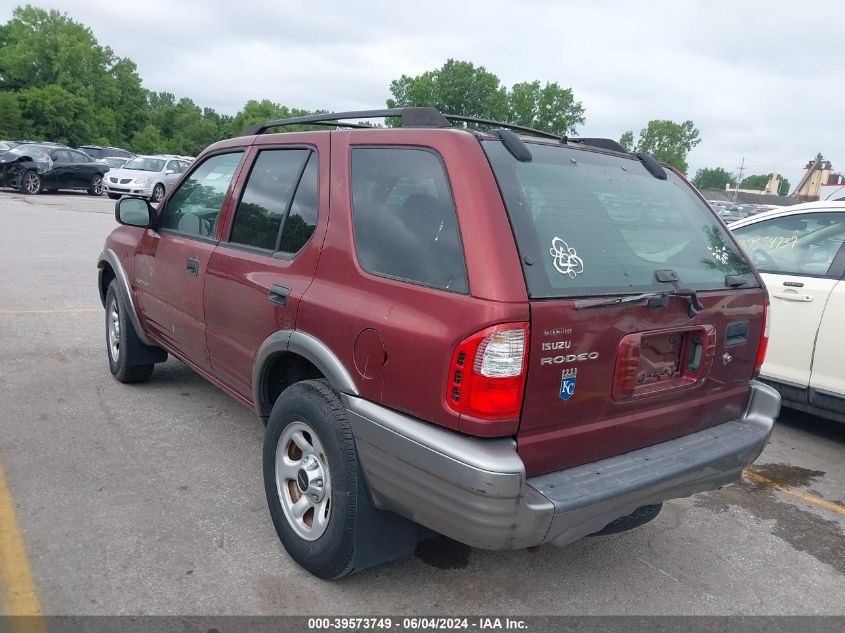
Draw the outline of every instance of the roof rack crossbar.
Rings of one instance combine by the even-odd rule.
[[[401,118],[405,127],[450,127],[449,122],[435,108],[410,108],[394,108],[377,110],[355,111],[311,115],[266,121],[252,126],[243,131],[242,136],[260,135],[270,128],[306,124],[346,125],[337,122],[346,119],[363,119],[397,117]],[[354,123],[346,127],[355,127]]]

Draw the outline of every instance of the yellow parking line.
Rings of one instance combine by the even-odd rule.
[[[0,464],[0,586],[6,615],[15,616],[41,616],[41,610],[17,520],[13,498],[7,485],[2,466]],[[12,620],[13,629],[24,631],[44,631],[43,622],[39,619]]]
[[[787,485],[779,483],[760,474],[751,470],[745,469],[742,474],[749,479],[799,498],[807,502],[832,511],[839,514],[845,515],[845,506],[819,498]]]
[[[17,310],[0,309],[0,315],[26,315],[49,314],[82,313],[90,313],[102,311],[102,308],[92,307],[84,307],[82,308],[50,309]]]

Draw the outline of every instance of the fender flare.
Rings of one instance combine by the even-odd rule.
[[[271,405],[267,400],[264,384],[265,373],[272,358],[278,354],[288,352],[295,353],[312,363],[326,378],[332,387],[342,393],[357,396],[359,392],[351,374],[333,351],[319,339],[309,334],[295,330],[280,330],[267,337],[260,347],[253,365],[252,387],[254,407],[259,417],[266,421],[269,416]]]
[[[141,325],[125,271],[116,253],[111,249],[104,249],[98,259],[99,278],[102,279],[104,264],[108,264],[114,273],[118,286],[120,300],[123,302],[125,310],[128,314],[138,338],[142,344],[152,347],[157,347],[154,343],[147,338]],[[105,296],[102,289],[102,283],[98,284],[102,303],[105,308]]]

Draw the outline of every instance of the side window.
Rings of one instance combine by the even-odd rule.
[[[58,150],[52,153],[52,160],[57,163],[70,163],[70,158],[69,153],[65,150]]]
[[[288,149],[284,150],[265,150],[260,152],[251,170],[236,212],[229,241],[272,251],[278,250],[277,245],[280,230],[289,207],[306,160],[311,152],[307,149]]]
[[[166,171],[170,171],[176,174],[180,173],[180,171],[178,161],[173,160],[168,163],[166,167]]]
[[[453,200],[443,165],[437,155],[430,151],[413,148],[354,148],[351,159],[352,214],[357,257],[362,268],[370,273],[460,293],[469,292],[464,258]]]
[[[173,230],[184,234],[205,237],[214,237],[217,221],[227,192],[243,153],[239,151],[231,153],[212,156],[199,165],[187,179],[182,182],[180,187],[174,191],[165,208],[159,222],[159,228]]]
[[[734,233],[739,243],[760,270],[765,273],[825,276],[845,239],[845,211],[841,212],[812,213],[773,218],[735,229]]]
[[[291,207],[284,225],[279,248],[278,250],[287,253],[296,253],[308,242],[316,227],[318,212],[319,191],[318,184],[318,157],[316,153],[312,152],[295,194]]]
[[[70,156],[71,162],[78,163],[87,163],[92,162],[92,159],[84,153],[75,151],[68,152]]]

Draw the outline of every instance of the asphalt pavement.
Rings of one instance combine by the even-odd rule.
[[[254,413],[173,359],[157,367],[149,384],[123,386],[110,377],[106,358],[104,317],[96,286],[96,260],[107,234],[115,227],[112,200],[71,193],[25,196],[4,189],[0,194],[0,480],[4,471],[10,510],[0,513],[0,603],[8,614],[26,598],[20,587],[30,584],[32,596],[44,614],[473,614],[845,614],[845,426],[803,414],[784,412],[764,453],[744,480],[720,491],[666,503],[660,516],[651,523],[624,534],[585,539],[564,548],[544,547],[538,551],[486,552],[441,539],[427,542],[412,557],[334,582],[316,580],[293,563],[279,543],[265,506],[261,470],[262,427]]]

